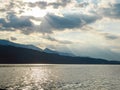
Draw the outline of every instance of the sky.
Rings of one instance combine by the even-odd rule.
[[[113,60],[120,60],[120,0],[0,0],[0,39],[3,39],[8,40],[12,42],[23,44],[30,44],[43,49],[45,48],[49,48],[53,50],[59,51],[61,52],[72,53],[77,56],[83,56]]]

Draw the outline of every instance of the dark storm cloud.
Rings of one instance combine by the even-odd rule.
[[[7,22],[5,19],[1,18],[0,19],[0,24],[3,26],[1,27],[10,28],[21,28],[28,27],[32,26],[32,22],[28,19],[30,18],[24,17],[18,17],[13,14],[10,13],[7,17],[6,20],[7,18]]]
[[[98,19],[100,18],[96,16],[85,15],[79,14],[72,14],[64,15],[63,17],[52,14],[47,14],[43,21],[42,22],[40,26],[40,31],[44,33],[52,33],[52,31],[57,30],[61,31],[66,29],[81,28],[81,27],[94,22]]]
[[[120,4],[113,4],[112,6],[111,4],[109,8],[103,8],[100,10],[101,12],[104,16],[116,19],[120,19]]]

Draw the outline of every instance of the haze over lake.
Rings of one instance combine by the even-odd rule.
[[[50,64],[52,65],[47,64],[41,65],[43,64],[25,65],[17,65],[13,64],[15,65],[0,65],[0,87],[1,89],[14,90],[119,90],[120,88],[120,71],[119,73],[120,66],[118,65],[62,65]]]

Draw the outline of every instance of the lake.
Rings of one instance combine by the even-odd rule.
[[[48,65],[50,64],[37,64],[17,65],[13,64],[15,65],[0,65],[0,87],[1,89],[10,90],[120,90],[120,65],[64,65],[60,64],[58,65],[54,64]]]

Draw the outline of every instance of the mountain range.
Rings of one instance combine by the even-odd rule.
[[[43,50],[35,46],[31,45],[26,45],[14,43],[6,40],[0,40],[0,64],[41,64],[39,63],[46,64],[120,64],[120,61],[114,60],[112,61],[101,59],[96,58],[75,56],[75,55],[71,53],[67,53],[55,51],[47,48]]]

